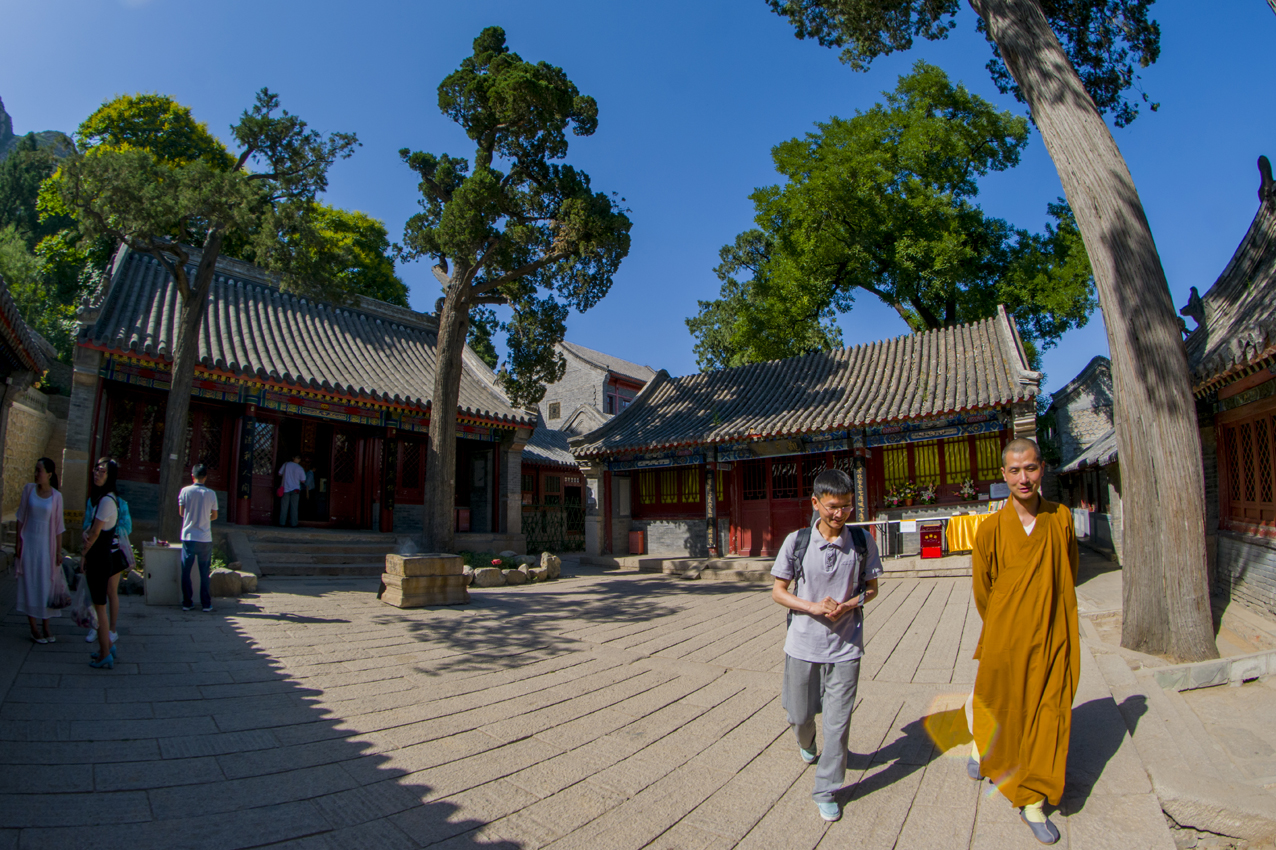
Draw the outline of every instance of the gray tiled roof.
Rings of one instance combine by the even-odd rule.
[[[572,343],[564,341],[560,345],[566,351],[604,370],[635,379],[639,382],[645,383],[655,377],[656,372],[650,367],[634,363]]]
[[[1065,462],[1059,470],[1061,474],[1073,472],[1092,466],[1105,466],[1118,461],[1118,447],[1114,428],[1109,430],[1085,448],[1076,457]]]
[[[55,354],[47,342],[25,323],[4,281],[0,277],[0,357],[8,364],[8,368],[43,373],[48,367]]]
[[[567,433],[546,427],[543,419],[538,418],[537,425],[522,453],[523,463],[577,467],[577,462],[569,450]]]
[[[998,316],[981,322],[910,335],[856,347],[674,378],[662,370],[639,394],[629,408],[593,432],[571,441],[574,455],[580,457],[673,446],[728,442],[744,439],[844,429],[894,420],[914,419],[967,410],[1000,406],[1036,396],[1040,373],[1029,370],[1013,323],[1000,306]]]
[[[1248,231],[1216,282],[1201,298],[1205,321],[1188,336],[1185,342],[1193,388],[1199,392],[1207,390],[1210,385],[1276,352],[1276,188],[1264,159],[1259,161],[1263,179],[1259,192],[1260,205]]]
[[[421,409],[428,408],[435,372],[436,325],[431,317],[366,298],[355,308],[318,301],[280,290],[262,269],[228,259],[218,263],[218,273],[211,288],[198,351],[202,369],[258,379],[266,383]],[[117,260],[113,278],[95,321],[81,333],[81,344],[171,363],[174,325],[177,317],[178,295],[170,276],[153,258],[132,252]],[[493,421],[531,424],[529,413],[514,409],[498,388],[493,372],[466,348],[459,401],[460,413]]]

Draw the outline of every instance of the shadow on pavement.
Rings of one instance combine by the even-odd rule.
[[[1128,697],[1119,708],[1111,697],[1091,700],[1073,708],[1071,732],[1064,796],[1060,808],[1070,815],[1082,811],[1104,770],[1119,749],[1127,733],[1127,723],[1132,730],[1147,709],[1144,696]]]
[[[321,691],[281,671],[279,660],[260,646],[288,647],[289,665],[313,665],[305,675],[325,677],[321,652],[307,660],[306,650],[339,639],[348,621],[273,614],[248,599],[222,603],[213,615],[147,607],[136,597],[124,597],[120,620],[119,661],[113,671],[90,669],[84,635],[65,618],[51,621],[58,643],[25,651],[8,693],[0,693],[0,847],[153,848],[210,848],[230,850],[280,844],[311,850],[343,850],[351,847],[412,848],[448,840],[449,846],[518,849],[519,843],[483,841],[471,833],[485,821],[458,817],[459,805],[431,797],[434,792],[360,738],[334,709],[319,704]],[[26,629],[25,619],[8,611],[0,641],[16,642]],[[323,688],[340,687],[348,668],[333,664]],[[289,631],[304,623],[306,633]]]

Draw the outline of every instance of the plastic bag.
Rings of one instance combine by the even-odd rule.
[[[59,564],[51,570],[51,581],[49,597],[46,603],[46,608],[55,610],[64,608],[71,604],[72,600],[71,594],[67,589],[61,565]]]
[[[72,598],[70,609],[71,617],[77,625],[84,628],[93,629],[97,627],[97,619],[88,588],[87,580],[82,579],[78,584]]]

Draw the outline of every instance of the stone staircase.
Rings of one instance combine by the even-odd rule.
[[[231,532],[227,537],[233,556],[251,572],[254,565],[261,576],[377,577],[385,571],[385,555],[406,550],[412,541],[410,536],[374,532],[307,529],[252,528],[248,530]]]

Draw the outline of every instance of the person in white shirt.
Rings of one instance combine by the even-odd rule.
[[[203,612],[211,612],[210,576],[212,548],[211,522],[218,517],[218,504],[215,492],[203,485],[208,471],[204,464],[196,464],[191,471],[193,483],[180,491],[178,510],[183,522],[181,534],[182,546],[181,575],[182,599],[182,610],[189,611],[193,606],[193,584],[190,573],[191,567],[197,563],[200,577],[200,601]]]
[[[301,455],[297,454],[280,468],[279,473],[282,478],[282,493],[280,509],[279,526],[298,527],[298,512],[301,489],[306,479],[306,471],[301,465]]]

